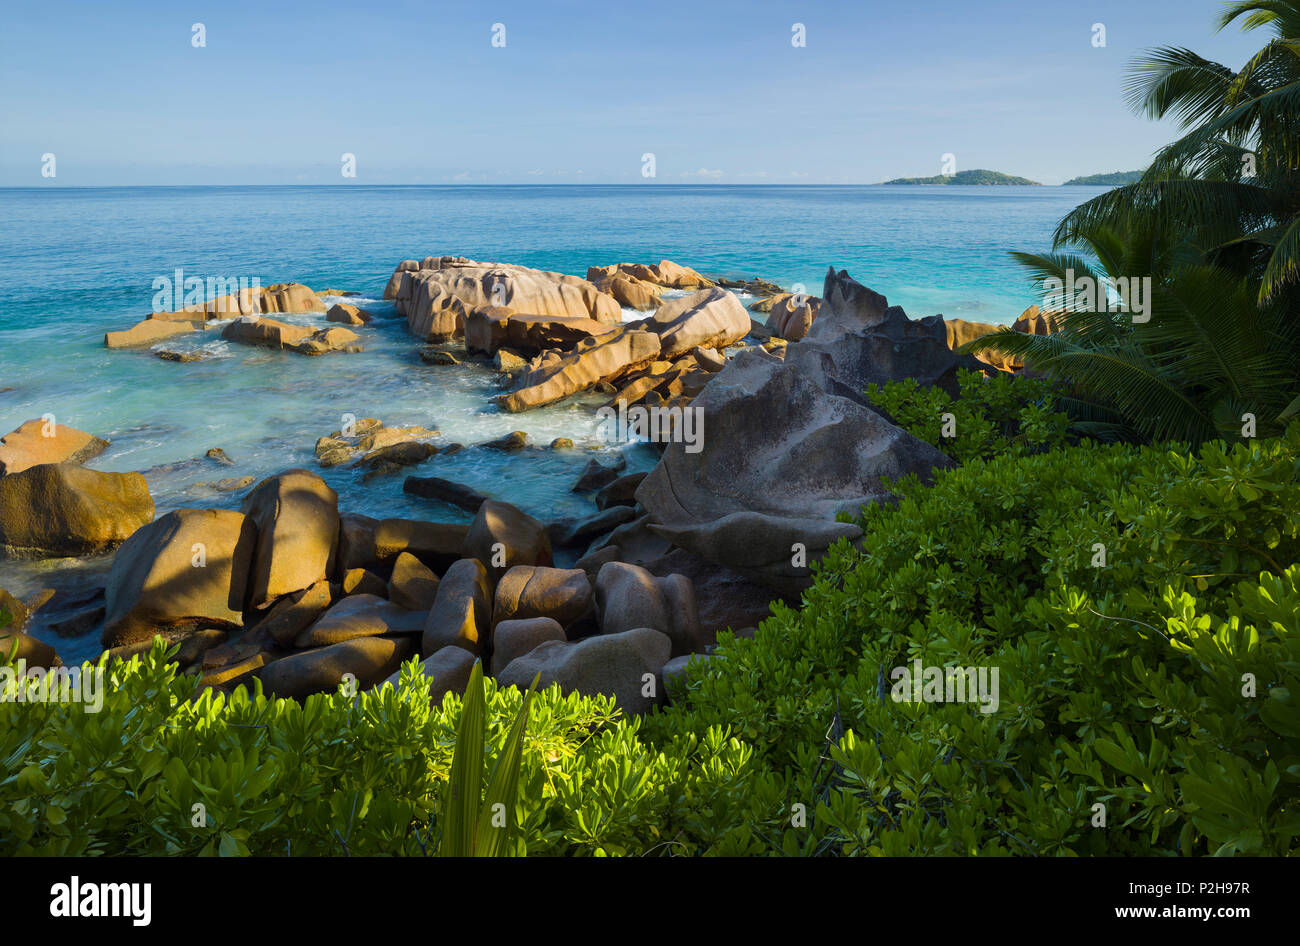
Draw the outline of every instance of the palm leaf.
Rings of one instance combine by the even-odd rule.
[[[484,765],[483,755],[485,731],[485,701],[481,662],[475,661],[462,703],[462,710],[444,807],[442,839],[438,849],[439,856],[460,857],[472,856],[475,849],[475,834],[478,824]]]
[[[494,857],[507,852],[513,831],[523,747],[523,737],[527,724],[531,699],[540,679],[539,672],[524,695],[522,705],[505,744],[493,767],[478,826],[476,856]],[[499,805],[506,815],[505,826],[499,827],[492,824]]]

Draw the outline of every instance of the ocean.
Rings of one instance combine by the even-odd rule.
[[[1046,251],[1060,217],[1102,189],[1077,187],[644,186],[7,188],[0,197],[0,390],[0,435],[44,414],[113,442],[90,466],[107,471],[146,471],[159,514],[178,507],[236,507],[243,492],[221,493],[204,484],[228,477],[264,476],[293,466],[315,469],[314,443],[340,428],[343,415],[380,418],[388,426],[422,425],[469,446],[522,429],[543,449],[557,436],[575,440],[574,452],[469,450],[428,461],[410,472],[458,480],[548,521],[595,512],[590,498],[569,491],[586,460],[603,453],[590,398],[519,415],[499,414],[489,399],[500,391],[494,373],[475,366],[426,366],[382,290],[397,261],[434,255],[458,255],[585,276],[588,265],[670,259],[708,274],[761,278],[818,295],[828,266],[843,269],[916,317],[934,314],[1008,324],[1037,297],[1009,250]],[[262,286],[289,281],[361,293],[350,301],[380,316],[358,330],[365,352],[313,358],[205,340],[208,361],[168,363],[143,350],[106,350],[103,333],[128,327],[151,312],[154,279],[179,269],[189,276],[257,279]],[[460,509],[402,493],[403,474],[363,482],[359,472],[342,467],[321,471],[347,512],[456,521],[470,518]],[[21,596],[45,586],[101,582],[109,558],[96,561],[0,562],[0,585]],[[67,660],[95,652],[94,641],[53,641]],[[648,469],[657,457],[647,446],[628,449],[629,470]],[[202,458],[219,447],[235,462],[225,467]],[[325,324],[320,314],[290,320]]]

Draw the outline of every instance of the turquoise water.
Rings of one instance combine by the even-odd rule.
[[[844,269],[917,317],[936,313],[982,321],[1008,323],[1036,299],[1022,272],[1007,256],[1008,249],[1045,250],[1057,220],[1098,189],[1034,187],[335,187],[0,188],[0,390],[0,434],[43,414],[111,440],[113,446],[90,465],[110,471],[146,471],[159,511],[185,506],[236,506],[241,493],[221,494],[199,484],[228,477],[265,475],[290,466],[314,467],[314,441],[338,429],[343,413],[439,429],[444,439],[471,445],[520,429],[542,447],[559,435],[596,449],[594,401],[571,403],[521,415],[498,414],[489,399],[498,392],[495,375],[479,368],[424,366],[391,305],[377,301],[398,260],[453,254],[582,275],[590,265],[669,258],[707,273],[764,278],[818,295],[828,265]],[[185,364],[161,361],[146,350],[107,351],[102,333],[128,327],[151,311],[154,280],[181,268],[187,275],[257,278],[263,286],[286,280],[362,293],[355,301],[381,317],[359,329],[365,353],[314,358],[205,341],[213,359]],[[413,472],[461,480],[547,520],[593,512],[591,501],[568,490],[591,452],[555,453],[543,449],[510,457],[486,449],[434,458]],[[468,518],[461,510],[402,494],[402,475],[363,483],[358,472],[339,467],[322,474],[340,494],[344,511],[453,520]],[[49,562],[37,565],[0,562],[0,585],[22,594],[83,563]],[[656,456],[645,447],[633,449],[629,468],[648,468]],[[218,446],[236,462],[228,468],[198,458]],[[292,320],[324,324],[320,314]]]

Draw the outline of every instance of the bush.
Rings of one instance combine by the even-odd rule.
[[[437,707],[419,695],[414,661],[404,667],[400,684],[350,697],[342,692],[311,697],[301,704],[239,689],[232,695],[196,694],[197,678],[176,674],[160,641],[150,653],[111,665],[103,710],[88,714],[80,705],[0,702],[0,853],[65,855],[434,854],[462,702],[452,695]],[[710,782],[726,782],[746,767],[749,751],[715,733],[677,742],[669,753],[643,745],[636,722],[613,724],[618,712],[607,698],[561,697],[554,687],[535,696],[529,712],[516,809],[515,853],[606,854],[645,850],[670,826],[684,794],[710,791]],[[522,703],[522,693],[486,682],[486,754],[498,757]]]
[[[728,638],[688,683],[689,707],[672,708],[649,723],[653,736],[729,726],[784,783],[786,809],[753,812],[786,851],[838,850],[847,853],[1160,854],[1288,852],[1299,827],[1296,803],[1300,725],[1296,704],[1300,585],[1296,509],[1300,507],[1300,425],[1281,439],[1231,448],[1213,442],[1197,457],[1175,450],[1089,444],[1032,456],[1000,456],[939,474],[931,490],[914,481],[895,484],[899,505],[865,509],[859,549],[842,542],[825,558],[800,610],[779,607],[752,639]],[[894,701],[890,672],[919,658],[927,665],[999,668],[1000,706],[987,716],[969,704]],[[790,825],[790,805],[806,805],[810,829]],[[1104,806],[1107,828],[1093,827],[1097,804]]]
[[[954,398],[938,386],[921,387],[914,378],[867,387],[867,397],[901,427],[960,462],[1007,453],[1017,456],[1066,445],[1069,417],[1057,410],[1058,396],[1055,387],[1047,381],[1002,373],[990,378],[978,371],[958,370],[960,397]]]

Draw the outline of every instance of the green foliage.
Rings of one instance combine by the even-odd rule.
[[[728,725],[782,781],[772,793],[786,808],[756,808],[750,819],[778,834],[780,850],[799,854],[828,848],[851,854],[1109,854],[1290,853],[1297,833],[1300,730],[1295,699],[1300,673],[1300,533],[1300,424],[1281,440],[1232,447],[1210,444],[1200,453],[1091,443],[1031,456],[998,456],[939,473],[932,489],[909,481],[893,485],[900,503],[863,511],[860,548],[842,543],[826,557],[800,611],[779,607],[752,639],[723,639],[714,657],[688,681],[689,702],[651,720],[654,734]],[[927,665],[999,668],[1000,702],[990,715],[969,703],[896,702],[891,691],[891,670],[919,658]],[[845,734],[830,741],[834,770],[817,769],[829,728]],[[807,804],[810,828],[792,827],[789,805]],[[1096,803],[1104,806],[1107,827],[1093,827]]]
[[[1039,280],[1092,280],[1098,286],[1107,278],[1153,273],[1142,322],[1124,305],[1121,311],[1071,310],[1056,313],[1060,329],[1046,337],[1005,330],[968,342],[961,350],[973,353],[991,351],[1020,359],[1029,367],[1074,390],[1063,402],[1087,432],[1157,440],[1178,439],[1197,444],[1213,437],[1240,437],[1247,413],[1254,416],[1257,436],[1277,435],[1285,426],[1284,410],[1300,391],[1300,321],[1288,299],[1257,303],[1257,282],[1216,266],[1192,263],[1175,253],[1163,251],[1157,230],[1119,232],[1102,225],[1075,233],[1075,241],[1100,262],[1096,266],[1074,253],[1012,254]]]
[[[160,641],[151,652],[108,666],[103,711],[89,714],[78,704],[0,703],[0,854],[97,855],[354,855],[431,854],[444,829],[443,808],[463,704],[454,694],[431,706],[415,660],[404,665],[399,683],[349,697],[344,691],[313,696],[301,703],[240,689],[230,696],[198,691],[195,677],[176,674]],[[552,686],[532,699],[520,754],[511,852],[534,854],[602,855],[673,849],[667,842],[685,824],[684,797],[708,799],[747,779],[751,753],[735,741],[707,731],[656,750],[642,740],[638,721],[621,723],[611,699],[562,695]],[[485,752],[501,759],[521,717],[524,694],[484,681]]]
[[[958,371],[960,397],[955,399],[939,387],[922,387],[912,378],[880,385],[871,384],[866,392],[869,399],[909,433],[933,445],[959,462],[1002,454],[1021,455],[1065,444],[1069,418],[1055,409],[1058,397],[1050,382],[1000,373],[991,379],[979,371]],[[944,436],[946,425],[953,436]]]
[[[482,749],[485,736],[485,697],[481,662],[475,662],[464,698],[448,788],[445,794],[443,834],[438,851],[439,856],[461,857],[476,856],[502,856],[511,850],[510,841],[516,815],[519,774],[529,707],[538,679],[534,680],[524,697],[523,704],[500,755],[494,763],[485,798],[480,799],[485,765]]]
[[[1060,278],[1070,268],[1077,277],[1151,278],[1152,288],[1143,322],[1134,323],[1127,313],[1070,311],[1065,305],[1063,330],[1046,338],[1003,332],[969,343],[966,352],[997,351],[1073,387],[1078,399],[1071,413],[1116,431],[1150,440],[1181,439],[1196,445],[1215,437],[1232,438],[1252,413],[1259,437],[1279,434],[1300,409],[1300,177],[1300,0],[1244,0],[1227,4],[1218,26],[1239,22],[1245,30],[1266,29],[1274,35],[1239,71],[1206,59],[1183,47],[1153,49],[1133,64],[1127,94],[1132,108],[1152,119],[1176,118],[1183,126],[1183,136],[1160,151],[1140,179],[1083,202],[1057,226],[1053,254],[1012,254],[1039,279]]]
[[[1142,179],[1087,201],[1068,216],[1057,231],[1058,240],[1068,240],[1101,224],[1126,229],[1135,221],[1162,220],[1170,237],[1206,254],[1206,260],[1252,277],[1261,303],[1300,286],[1300,206],[1294,198],[1300,186],[1300,123],[1296,119],[1300,97],[1300,3],[1295,0],[1249,0],[1227,4],[1219,22],[1220,29],[1239,19],[1244,30],[1264,29],[1273,34],[1239,71],[1201,57],[1185,47],[1164,47],[1151,50],[1133,64],[1126,96],[1135,111],[1153,119],[1177,118],[1185,130],[1181,137],[1158,152]]]

